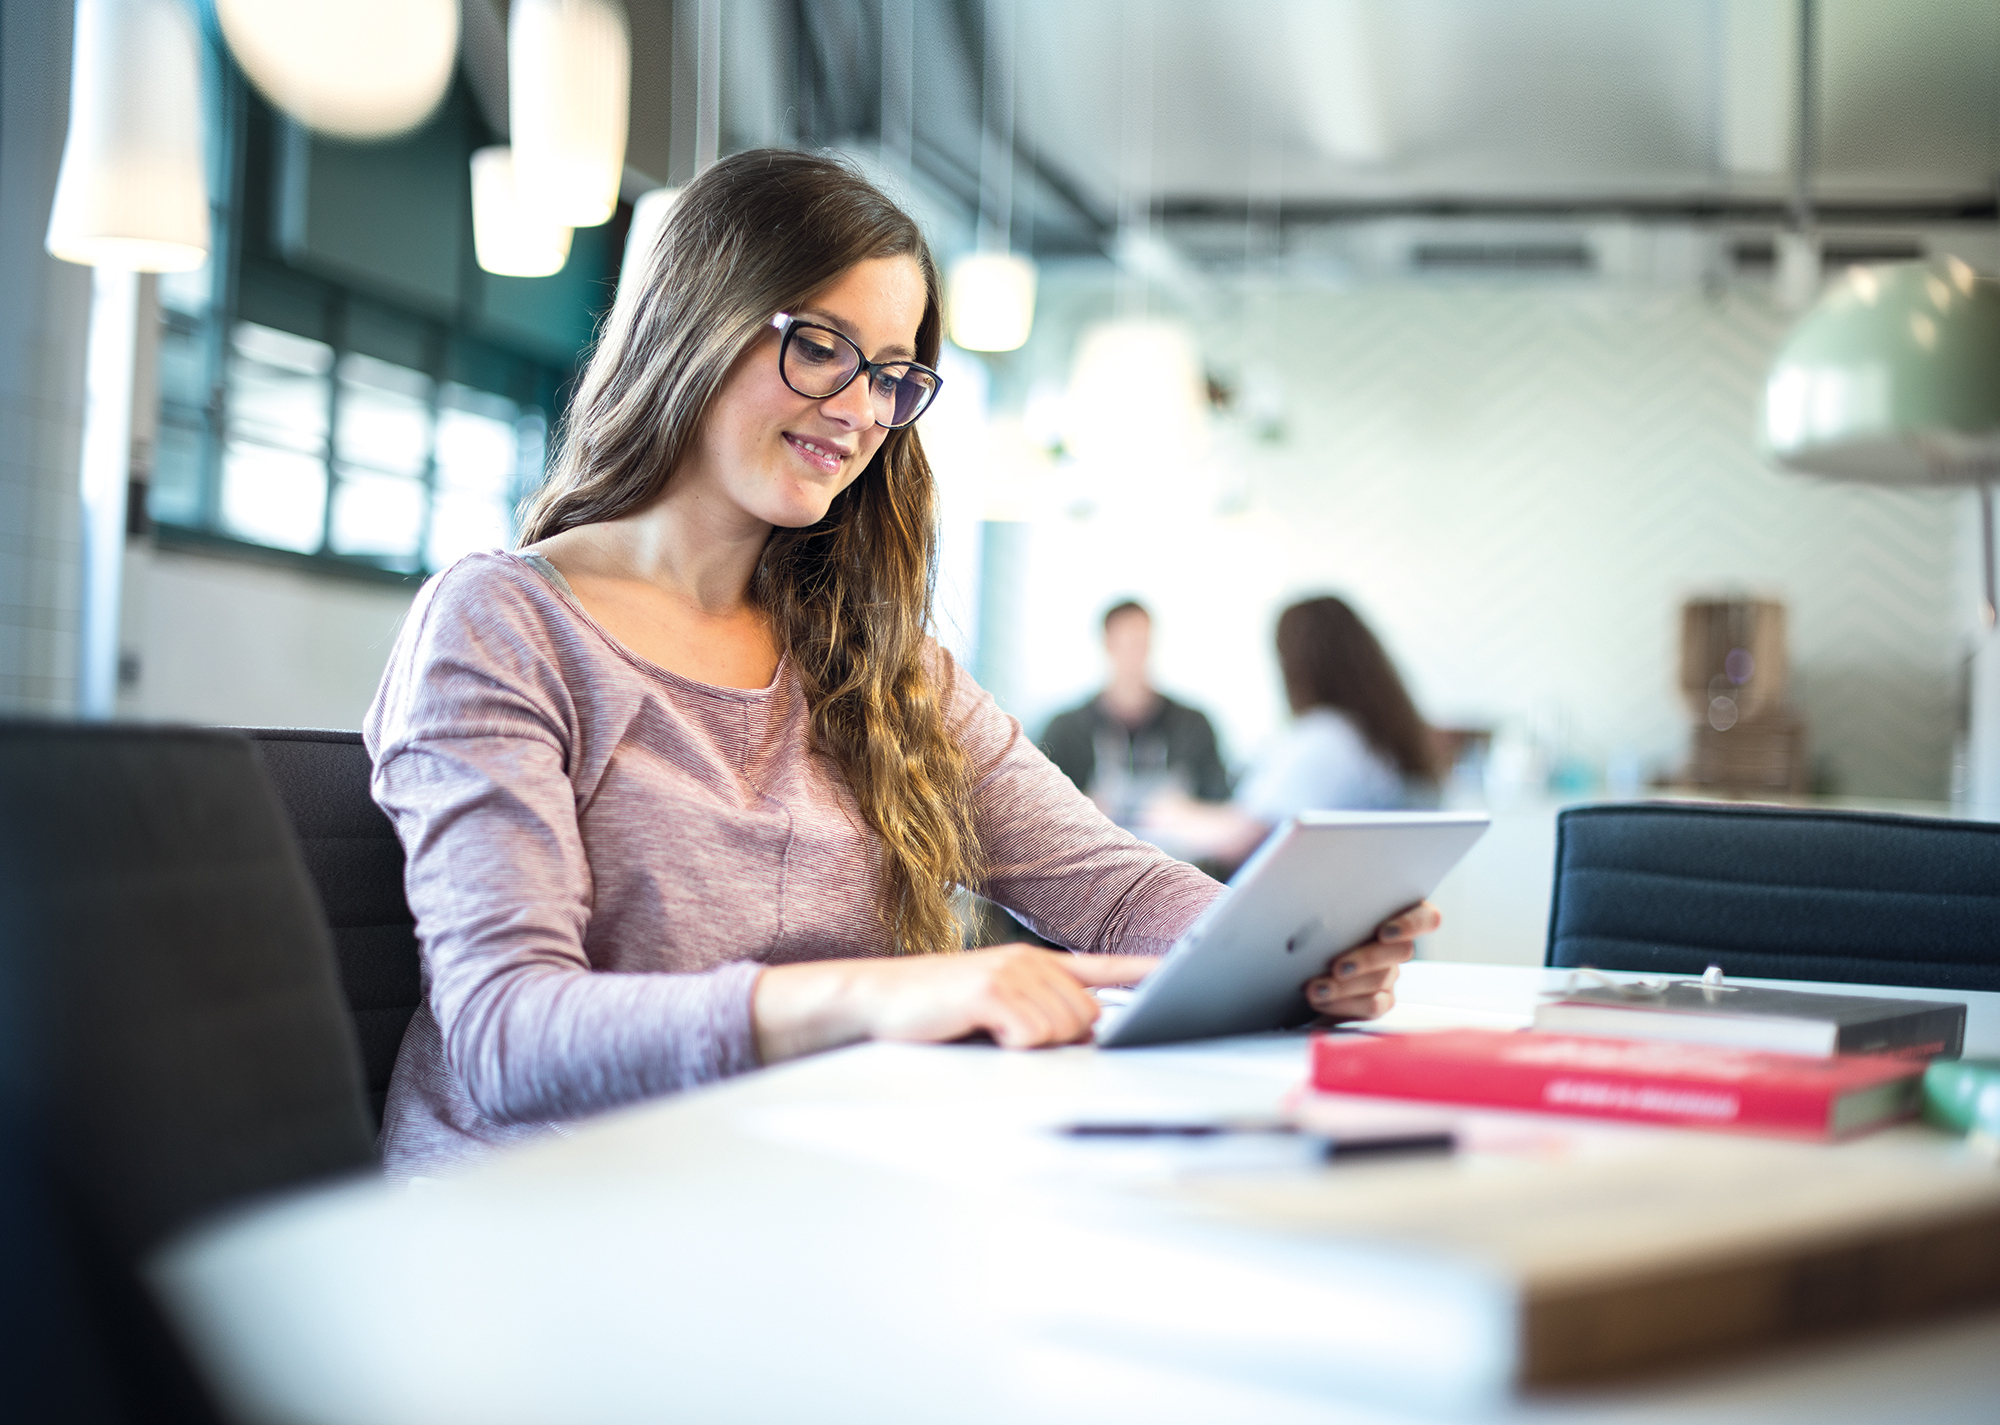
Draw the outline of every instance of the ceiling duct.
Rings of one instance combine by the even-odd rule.
[[[1927,244],[1920,239],[1893,237],[1856,237],[1848,239],[1823,239],[1820,256],[1823,265],[1828,271],[1854,266],[1921,260],[1929,254]],[[1736,239],[1729,246],[1730,266],[1738,273],[1753,276],[1769,276],[1775,267],[1777,258],[1775,241],[1768,236]]]
[[[1409,247],[1408,268],[1424,275],[1591,275],[1597,271],[1597,257],[1591,246],[1581,239],[1509,240],[1428,239],[1415,242]]]

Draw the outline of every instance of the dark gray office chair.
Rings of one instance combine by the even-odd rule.
[[[390,822],[369,796],[371,764],[359,732],[281,728],[244,728],[288,815],[332,933],[340,977],[359,1042],[370,1107],[379,1130],[391,1075],[404,1033],[422,997],[420,958],[413,920],[403,889],[404,852]]]
[[[1899,815],[1700,804],[1649,803],[1572,808],[1560,814],[1546,964],[1695,975],[1716,964],[1729,976],[1885,984],[1960,990],[2000,990],[2000,825]]]
[[[99,1372],[89,1418],[209,1422],[216,1414],[139,1282],[137,1267],[152,1249],[196,1222],[243,1201],[377,1166],[360,1065],[326,926],[287,823],[245,737],[210,730],[0,723],[0,1113],[14,1158],[5,1186],[44,1249],[26,1264],[30,1280],[64,1324],[58,1341],[36,1359],[26,1395],[77,1387],[54,1362],[64,1353]]]

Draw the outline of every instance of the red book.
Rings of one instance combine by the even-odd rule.
[[[1838,1138],[1916,1113],[1925,1063],[1895,1056],[1851,1055],[1817,1058],[1685,1043],[1570,1037],[1531,1032],[1448,1030],[1400,1035],[1320,1035],[1313,1042],[1312,1083],[1322,1091],[1636,1120],[1670,1125]]]

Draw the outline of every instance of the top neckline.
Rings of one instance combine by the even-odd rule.
[[[545,556],[528,551],[497,551],[504,556],[525,564],[551,587],[573,615],[620,657],[644,673],[695,693],[737,701],[760,701],[770,698],[784,684],[790,660],[789,650],[782,650],[770,683],[761,688],[740,688],[705,683],[669,669],[637,653],[607,631],[583,606],[566,577]]]

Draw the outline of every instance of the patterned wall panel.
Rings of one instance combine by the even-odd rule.
[[[1679,603],[1688,596],[1741,590],[1780,597],[1790,609],[1795,705],[1806,715],[1823,775],[1848,795],[1931,798],[1945,794],[1954,724],[1952,690],[1963,638],[1957,496],[1837,486],[1766,469],[1752,444],[1764,369],[1788,319],[1755,296],[1590,288],[1433,286],[1267,293],[1201,332],[1211,360],[1225,367],[1260,358],[1282,375],[1287,410],[1285,439],[1264,444],[1221,423],[1213,450],[1196,466],[1147,447],[1143,429],[1119,468],[1059,467],[1054,482],[1089,497],[1085,516],[1045,501],[1010,567],[989,569],[990,592],[1017,620],[1007,666],[988,668],[1008,704],[1032,724],[1093,686],[1100,669],[1092,615],[1114,597],[1138,593],[1159,609],[1159,678],[1213,708],[1239,761],[1283,718],[1268,641],[1274,613],[1291,597],[1329,589],[1350,595],[1383,635],[1434,720],[1500,727],[1543,753],[1664,770],[1683,755],[1687,715],[1674,684]],[[1247,508],[1217,497],[1248,482]]]

